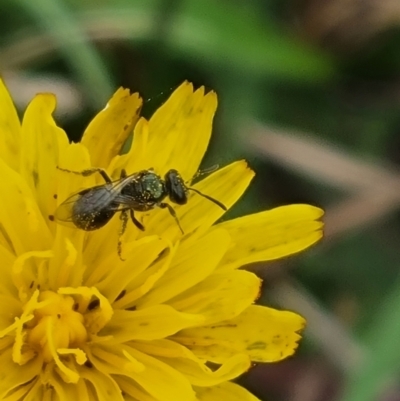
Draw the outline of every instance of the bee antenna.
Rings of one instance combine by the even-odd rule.
[[[218,166],[220,165],[216,164],[214,165],[202,170],[198,170],[196,174],[193,176],[191,182],[200,176],[204,175],[209,174],[215,171],[220,167]]]
[[[207,199],[215,204],[225,211],[227,211],[227,207],[219,201],[203,193],[196,189],[188,187],[187,189],[192,191]]]

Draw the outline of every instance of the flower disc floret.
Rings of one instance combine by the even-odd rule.
[[[34,311],[34,318],[26,324],[27,330],[27,344],[38,353],[42,353],[45,362],[49,362],[54,361],[53,350],[69,348],[75,348],[84,345],[87,339],[87,331],[84,322],[84,316],[80,313],[74,310],[75,301],[72,297],[60,295],[51,291],[43,291],[39,297],[39,302],[42,306]]]

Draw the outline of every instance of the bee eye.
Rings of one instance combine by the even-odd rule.
[[[171,201],[177,204],[182,205],[187,203],[187,190],[185,185],[182,179],[179,174],[176,170],[169,170],[165,176],[165,180],[166,190]]]

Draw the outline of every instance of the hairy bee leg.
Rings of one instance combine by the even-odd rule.
[[[117,249],[118,255],[121,261],[125,261],[126,260],[122,258],[122,241],[121,239],[126,230],[128,219],[128,214],[126,210],[123,210],[120,215],[121,225],[119,233],[118,240]]]
[[[130,215],[131,219],[135,226],[141,230],[141,231],[145,231],[145,227],[135,218],[133,209],[130,209]]]
[[[86,177],[96,173],[99,173],[107,183],[112,183],[112,179],[111,178],[104,169],[100,168],[95,168],[87,169],[80,171],[75,171],[62,168],[58,166],[56,167],[61,171],[62,171],[75,174],[84,176]]]
[[[182,233],[183,235],[184,233],[184,232],[181,226],[178,218],[175,211],[172,206],[167,203],[161,203],[157,205],[163,209],[167,208],[172,217],[174,218],[178,225]]]

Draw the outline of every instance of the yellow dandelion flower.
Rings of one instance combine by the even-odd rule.
[[[90,232],[57,223],[54,217],[56,209],[73,193],[98,185],[104,185],[101,175],[84,176],[63,171],[58,168],[80,171],[96,167],[104,168],[113,180],[118,180],[124,168],[129,174],[151,168],[162,177],[169,169],[176,169],[188,182],[194,176],[209,142],[217,100],[215,92],[204,93],[204,87],[194,91],[192,85],[185,81],[149,121],[139,117],[141,98],[123,89],[117,91],[106,106],[88,126],[80,143],[69,143],[65,132],[56,125],[52,117],[57,102],[52,94],[38,94],[29,105],[21,124],[6,88],[0,83],[0,168],[2,179],[0,190],[0,351],[0,399],[9,401],[56,400],[218,401],[256,400],[254,396],[231,381],[249,369],[252,362],[271,362],[283,359],[295,352],[305,320],[295,313],[254,305],[260,290],[260,279],[250,272],[237,269],[247,263],[276,259],[303,250],[321,238],[321,210],[308,205],[291,205],[216,224],[225,210],[195,192],[190,192],[187,204],[180,206],[172,204],[184,234],[166,209],[157,208],[136,214],[145,232],[129,222],[121,240],[123,261],[116,252],[121,223],[117,212],[101,229]],[[252,180],[253,173],[243,160],[220,169],[192,186],[196,189],[231,208]],[[120,156],[119,151],[133,129],[134,141],[128,153]]]

